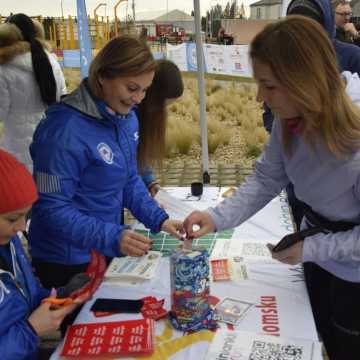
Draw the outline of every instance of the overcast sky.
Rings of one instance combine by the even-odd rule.
[[[3,16],[7,16],[11,12],[15,13],[22,12],[31,15],[54,16],[61,16],[61,2],[63,8],[64,16],[71,15],[76,15],[76,0],[0,0],[0,14]],[[136,12],[160,10],[169,10],[178,9],[186,12],[190,14],[193,7],[193,0],[135,0]],[[101,16],[106,15],[113,16],[113,8],[118,0],[86,0],[87,13],[93,14],[93,11],[96,6],[101,3],[106,3],[107,7],[103,6],[97,10],[97,14]],[[200,6],[202,15],[205,15],[206,11],[218,3],[224,7],[228,0],[200,0]],[[118,14],[123,11],[125,13],[128,5],[128,12],[131,13],[131,8],[132,0],[129,0],[129,5],[125,2],[119,5],[118,10]],[[245,7],[251,3],[257,0],[244,0]],[[238,5],[240,5],[242,1],[238,0]]]

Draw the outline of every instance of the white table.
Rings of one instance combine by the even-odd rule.
[[[255,257],[246,262],[249,273],[249,280],[225,282],[212,282],[211,287],[211,294],[221,299],[225,297],[232,297],[255,304],[239,324],[238,329],[262,333],[279,335],[283,337],[299,338],[317,341],[318,338],[305,286],[299,266],[289,266]],[[230,251],[232,255],[245,243],[276,243],[283,236],[293,229],[287,205],[283,195],[271,202],[262,210],[245,223],[236,229],[230,242]],[[115,285],[104,282],[97,291],[93,299],[85,305],[77,318],[75,323],[83,323],[113,321],[141,318],[141,315],[115,315],[104,318],[95,318],[89,309],[97,297],[112,297],[136,299],[151,295],[160,298],[165,298],[165,307],[170,310],[170,289],[169,258],[162,258],[156,278],[139,285]],[[156,349],[153,355],[147,359],[166,360],[194,359],[199,360],[206,359],[206,352],[213,335],[207,331],[202,331],[186,336],[181,332],[173,329],[166,320],[159,320],[156,325],[157,343]],[[200,209],[214,205],[222,199],[221,194],[226,190],[213,187],[205,187],[201,200],[188,202],[193,206]],[[186,199],[190,188],[168,188],[169,192],[181,199]],[[320,344],[316,344],[313,359],[318,360],[322,359]],[[61,359],[60,355],[61,343],[57,350],[52,356],[52,360]]]

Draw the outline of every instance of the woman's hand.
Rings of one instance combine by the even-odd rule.
[[[186,234],[188,239],[197,238],[202,236],[208,233],[216,231],[216,226],[214,222],[209,213],[205,211],[194,211],[186,218],[183,224],[184,228]],[[194,225],[200,227],[200,229],[193,230]]]
[[[161,230],[166,232],[174,236],[180,240],[184,239],[183,238],[184,231],[182,222],[177,220],[172,220],[168,219],[164,221],[161,227]]]
[[[125,230],[120,241],[120,250],[123,254],[131,256],[142,256],[146,254],[150,249],[152,245],[152,240],[147,237],[135,232],[131,230]]]
[[[271,251],[272,258],[286,264],[295,265],[302,262],[303,250],[303,245],[304,241],[301,241],[296,243],[290,247],[278,252],[273,252],[274,245],[270,244],[267,244],[268,249]]]
[[[46,334],[51,331],[57,330],[59,327],[65,316],[72,312],[77,306],[77,304],[70,305],[64,306],[60,308],[53,310],[49,308],[53,305],[49,302],[43,302],[40,306],[33,311],[28,319],[29,322],[38,335],[41,336]]]

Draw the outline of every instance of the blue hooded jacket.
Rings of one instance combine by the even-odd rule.
[[[138,143],[138,123],[134,110],[125,116],[118,116],[102,102],[93,98],[85,80],[77,89],[60,103],[49,108],[45,119],[41,121],[36,130],[30,150],[34,165],[34,175],[39,193],[39,200],[33,205],[29,236],[32,258],[42,261],[70,265],[89,262],[91,249],[96,249],[105,255],[111,257],[120,256],[119,241],[127,227],[121,224],[122,208],[127,207],[135,217],[153,232],[159,232],[162,224],[168,217],[166,213],[150,195],[137,171],[136,151]]]
[[[16,235],[10,242],[10,249],[12,261],[11,268],[13,269],[13,273],[5,270],[0,268],[0,355],[1,360],[24,360],[37,359],[37,351],[39,344],[39,338],[27,320],[31,314],[40,304],[41,300],[49,295],[49,291],[41,287],[38,281],[33,275],[31,266],[25,255],[19,239]],[[23,273],[26,289],[21,288],[15,281],[13,274],[17,272],[13,262],[14,258]]]
[[[330,0],[313,0],[313,2],[317,4],[321,10],[323,15],[324,23],[323,25],[333,43],[337,58],[338,65],[339,67],[339,71],[349,71],[352,73],[358,73],[360,76],[360,47],[355,45],[339,41],[336,38],[335,40],[336,30],[334,18],[334,12]],[[265,105],[263,116],[263,121],[265,129],[269,132],[271,132],[272,125],[273,121],[273,115],[270,109]],[[292,0],[289,4],[287,8],[287,15],[292,3],[296,0]]]

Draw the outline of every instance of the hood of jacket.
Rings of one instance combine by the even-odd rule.
[[[63,98],[62,102],[72,108],[94,119],[102,121],[106,118],[110,118],[117,119],[121,118],[125,119],[130,116],[131,111],[126,115],[117,115],[113,114],[108,110],[106,109],[107,107],[103,100],[97,98],[92,94],[90,89],[87,78],[81,82],[80,86],[67,96]]]
[[[85,79],[81,82],[80,86],[68,95],[63,98],[62,102],[67,105],[84,114],[91,117],[99,120],[103,119],[97,106],[95,97],[92,95],[88,85],[87,79]]]
[[[358,105],[360,108],[360,79],[358,73],[352,73],[348,71],[345,71],[341,74],[346,83],[346,92],[354,103]]]
[[[324,27],[327,32],[332,40],[335,39],[336,31],[335,25],[334,14],[331,4],[331,0],[313,0],[313,2],[317,4],[321,10],[323,15],[324,21]],[[292,4],[295,0],[291,0],[287,8],[286,14],[288,14],[288,10]]]
[[[13,60],[16,56],[30,52],[30,43],[23,40],[22,35],[20,31],[16,25],[9,23],[0,24],[0,64],[5,64]],[[43,37],[40,29],[38,29],[39,25],[36,25],[37,40],[40,41],[44,48],[45,49],[50,50],[49,44],[45,41]]]

